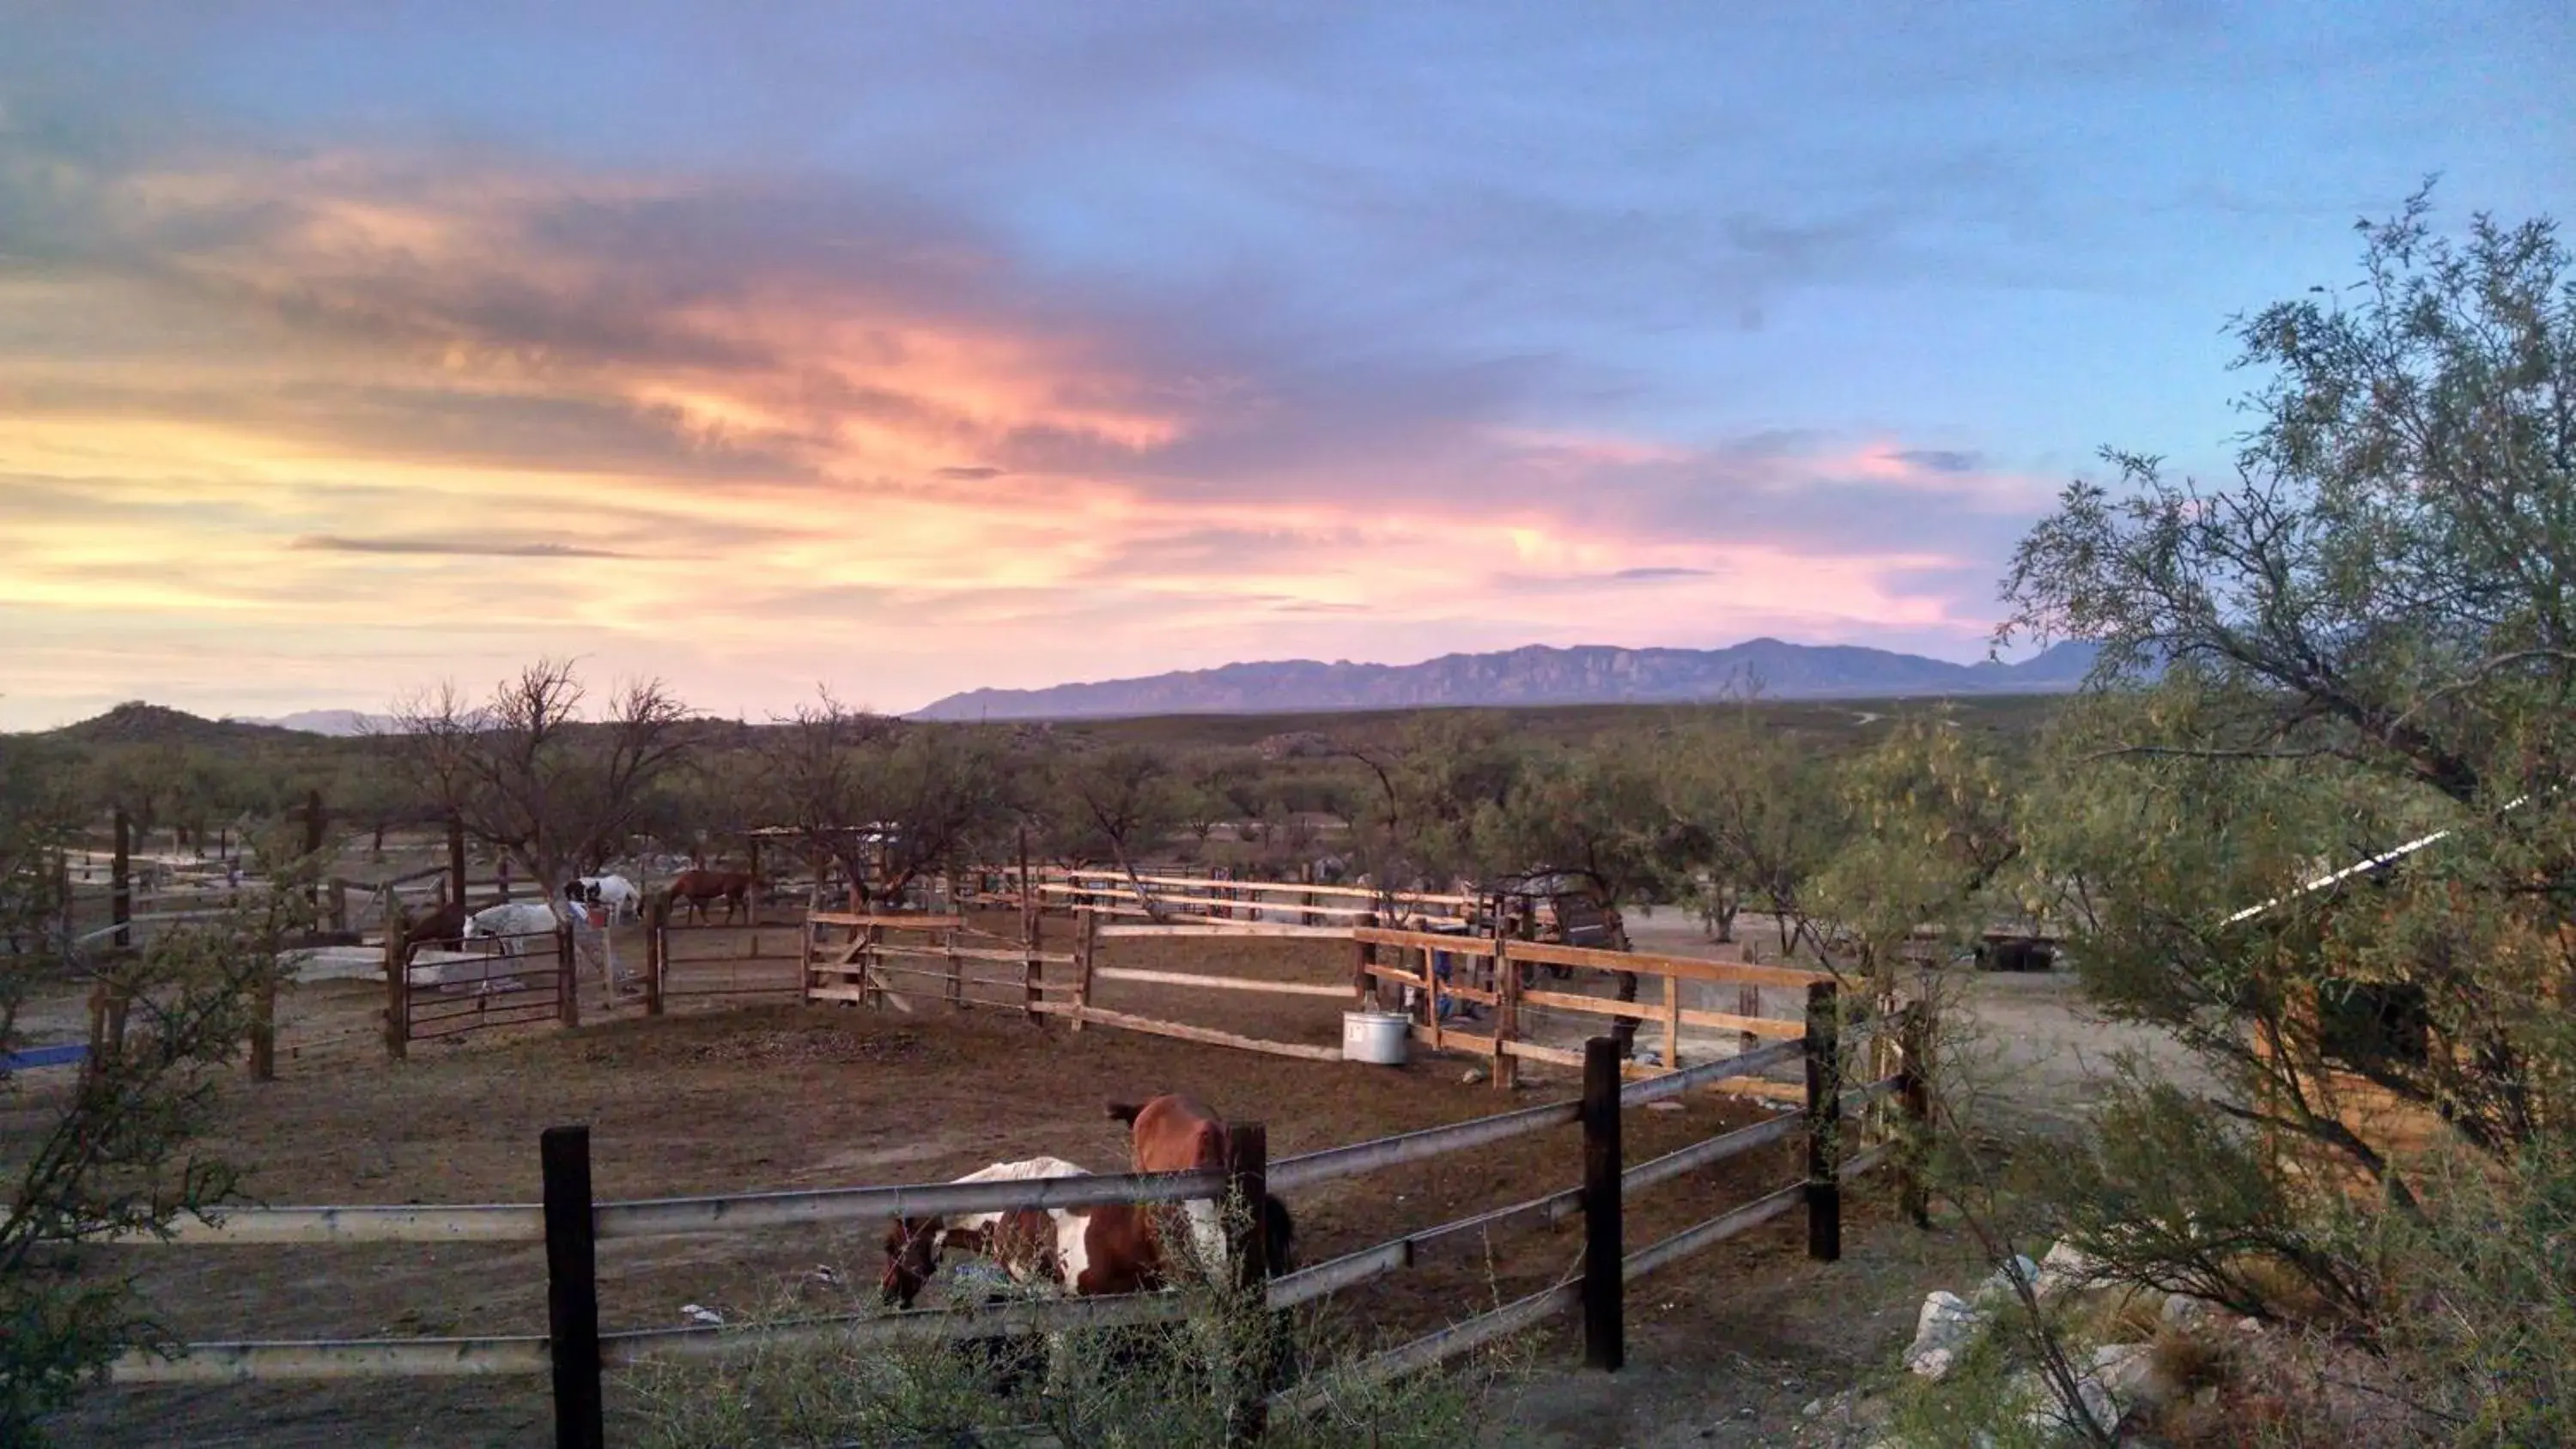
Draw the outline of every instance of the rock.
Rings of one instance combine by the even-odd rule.
[[[2132,1410],[2159,1411],[2180,1396],[2180,1386],[2165,1373],[2148,1343],[2107,1345],[2094,1351],[2091,1376],[2099,1380],[2124,1413]]]
[[[1668,1099],[1647,1103],[1646,1110],[1652,1111],[1671,1112],[1685,1110],[1685,1103]]]
[[[1981,1330],[1983,1318],[1976,1308],[1955,1294],[1937,1290],[1927,1296],[1919,1312],[1917,1333],[1902,1360],[1912,1372],[1937,1382],[1955,1365],[1958,1356]]]
[[[1463,1072],[1460,1078],[1461,1083],[1465,1085],[1474,1085],[1484,1082],[1487,1078],[1484,1069],[1471,1067]]]
[[[2260,1321],[2248,1315],[2237,1320],[2235,1327],[2240,1332],[2250,1334],[2260,1333],[2262,1326]]]
[[[2161,1320],[2166,1324],[2178,1327],[2187,1327],[2207,1319],[2214,1311],[2213,1305],[2204,1300],[2183,1293],[2173,1293],[2166,1297],[2159,1310]]]
[[[2095,1285],[2102,1268],[2100,1262],[2062,1239],[2051,1247],[2038,1265],[2035,1275],[2034,1290],[2043,1303],[2053,1302],[2071,1293],[2080,1292]]]
[[[2052,1437],[2072,1431],[2076,1422],[2053,1392],[2047,1379],[2036,1370],[2025,1370],[2013,1379],[2009,1388],[2014,1401],[2031,1405],[2024,1415],[2023,1423],[2043,1437]],[[2122,1410],[2102,1382],[2089,1372],[2077,1376],[2076,1391],[2088,1417],[2105,1430],[2117,1429]]]
[[[1977,1289],[1976,1302],[1984,1303],[2016,1297],[2015,1280],[2036,1287],[2040,1276],[2038,1266],[2025,1255],[2016,1254],[2008,1263],[2002,1265]]]
[[[698,1323],[709,1325],[722,1325],[724,1321],[721,1315],[700,1305],[692,1303],[683,1305],[681,1309],[682,1316]]]

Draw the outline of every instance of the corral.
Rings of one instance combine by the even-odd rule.
[[[711,1011],[734,1003],[688,996],[689,967],[675,964],[664,1006],[681,1020],[623,1021],[568,1036],[547,1026],[504,1030],[461,1044],[422,1043],[404,1065],[377,1061],[370,1025],[384,995],[359,983],[312,985],[289,997],[282,1026],[283,1080],[244,1094],[231,1136],[268,1202],[533,1200],[536,1128],[560,1120],[592,1123],[602,1198],[940,1180],[995,1158],[1051,1152],[1117,1171],[1124,1144],[1097,1112],[1101,1098],[1174,1087],[1198,1092],[1235,1117],[1265,1120],[1274,1158],[1493,1112],[1496,1096],[1461,1083],[1455,1058],[1390,1071],[1113,1032],[1039,1034],[1019,1012],[954,1014],[932,1001],[908,1014],[827,1007]],[[138,1261],[182,1339],[327,1338],[544,1331],[543,1254],[526,1246],[199,1249]],[[524,1438],[547,1416],[542,1380],[376,1381],[360,1387],[132,1388],[85,1412],[100,1426],[187,1429],[196,1442],[325,1442],[362,1426],[375,1438],[433,1424],[427,1442]],[[819,1263],[864,1280],[873,1264],[865,1226],[619,1242],[603,1249],[600,1296],[610,1328],[677,1326],[684,1303],[732,1312],[786,1282],[819,1307],[845,1297],[813,1275]],[[1292,1194],[1307,1263],[1574,1184],[1581,1144],[1566,1127]],[[1449,1242],[1412,1270],[1353,1289],[1346,1309],[1389,1339],[1401,1339],[1562,1281],[1582,1234],[1559,1225]],[[1133,970],[1350,986],[1350,945],[1293,938],[1189,938],[1120,943]],[[1625,1226],[1631,1251],[1798,1177],[1795,1136],[1638,1197]],[[1340,1002],[1217,991],[1193,994],[1189,1014],[1276,1038],[1330,1041]],[[1631,1115],[1629,1156],[1636,1161],[1773,1114],[1743,1101],[1697,1094],[1676,1109]],[[1150,978],[1099,982],[1104,999],[1164,1010],[1170,989]],[[1536,1101],[1565,1095],[1572,1077],[1553,1072]],[[1677,1272],[1722,1273],[1723,1254]],[[793,991],[793,968],[760,984]]]

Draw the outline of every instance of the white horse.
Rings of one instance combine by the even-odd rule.
[[[595,890],[598,903],[609,908],[615,920],[640,919],[644,893],[630,880],[618,873],[578,878],[576,882],[587,899]]]
[[[526,944],[524,937],[554,933],[560,923],[549,903],[524,902],[504,902],[467,915],[462,935],[465,940],[497,938],[503,955],[523,955]]]

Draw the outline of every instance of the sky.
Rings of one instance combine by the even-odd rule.
[[[813,696],[906,711],[944,694],[1287,657],[1395,662],[1534,643],[1717,647],[1758,635],[1983,658],[2011,546],[2108,444],[2224,474],[2241,427],[2228,318],[2357,275],[2356,219],[2387,215],[2434,172],[2440,222],[2568,214],[2576,180],[2576,13],[2556,0],[2451,5],[1370,3],[248,5],[0,1],[0,729],[48,728],[137,697],[213,715],[374,708],[446,678],[478,690],[538,656],[576,656],[596,683],[656,674],[700,709],[758,720]]]

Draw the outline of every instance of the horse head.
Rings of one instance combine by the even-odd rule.
[[[938,1269],[943,1248],[942,1220],[935,1216],[926,1218],[896,1218],[890,1222],[884,1241],[885,1264],[881,1278],[881,1302],[908,1309]]]

